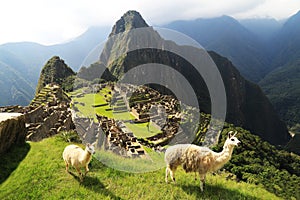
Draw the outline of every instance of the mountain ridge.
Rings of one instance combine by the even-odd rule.
[[[214,51],[230,59],[239,70],[243,76],[252,81],[256,82],[263,78],[263,76],[267,73],[267,69],[264,69],[268,62],[268,58],[263,56],[263,50],[262,41],[254,34],[243,26],[234,18],[227,16],[218,17],[209,19],[201,19],[182,21],[176,21],[162,27],[164,27],[173,29],[181,32],[193,38],[208,50]],[[249,60],[249,54],[253,56]]]

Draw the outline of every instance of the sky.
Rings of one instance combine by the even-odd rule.
[[[149,25],[162,25],[175,20],[189,20],[199,18],[206,18],[217,17],[223,15],[228,15],[237,19],[254,18],[274,18],[278,20],[285,19],[297,13],[300,9],[300,0],[111,0],[107,1],[99,0],[5,0],[0,0],[0,22],[1,26],[0,33],[0,44],[11,42],[31,41],[46,45],[58,44],[72,39],[78,36],[87,30],[90,26],[112,26],[127,10],[138,10]]]

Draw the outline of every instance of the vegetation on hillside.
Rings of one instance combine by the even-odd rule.
[[[271,101],[281,118],[291,127],[295,126],[296,124],[300,122],[300,109],[299,105],[300,91],[300,60],[297,62],[291,63],[274,71],[264,78],[264,79],[260,84],[262,88],[268,97]]]
[[[219,143],[215,148],[215,150],[220,151],[227,136],[226,135],[229,130],[239,131],[237,136],[241,142],[241,145],[234,150],[234,154],[230,162],[225,165],[225,169],[234,174],[235,174],[237,180],[263,186],[267,190],[285,199],[300,199],[300,158],[298,155],[281,150],[276,149],[275,147],[264,141],[259,137],[252,134],[248,131],[238,128],[233,127],[232,125],[226,124],[220,139]]]
[[[64,60],[60,59],[58,56],[54,56],[49,60],[47,62],[41,72],[37,87],[36,88],[36,94],[38,94],[41,89],[48,84],[53,83],[60,84],[58,85],[63,85],[67,88],[65,89],[71,89],[64,82],[66,79],[68,83],[69,82],[71,81],[71,83],[67,84],[68,85],[72,85],[72,80],[73,79],[67,79],[68,77],[76,75],[75,74],[75,73],[70,67],[65,64]]]

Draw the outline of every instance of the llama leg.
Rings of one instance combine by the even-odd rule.
[[[170,166],[170,170],[168,171],[170,171],[170,175],[173,182],[175,183],[175,173],[177,166]]]
[[[82,173],[81,172],[79,167],[75,167],[79,175],[80,181],[82,181],[83,177]]]
[[[89,172],[88,163],[85,167],[85,175]]]
[[[205,174],[200,174],[200,189],[203,193],[203,189],[205,184]]]
[[[175,171],[171,170],[170,171],[170,175],[173,182],[175,183]]]
[[[69,172],[69,166],[68,162],[65,161],[66,168],[66,172]]]
[[[168,175],[170,170],[168,165],[166,168],[165,177],[165,182],[168,183]]]

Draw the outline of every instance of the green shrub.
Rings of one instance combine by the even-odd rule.
[[[62,138],[65,142],[74,143],[82,143],[82,142],[76,131],[63,131],[59,133],[60,138]]]

